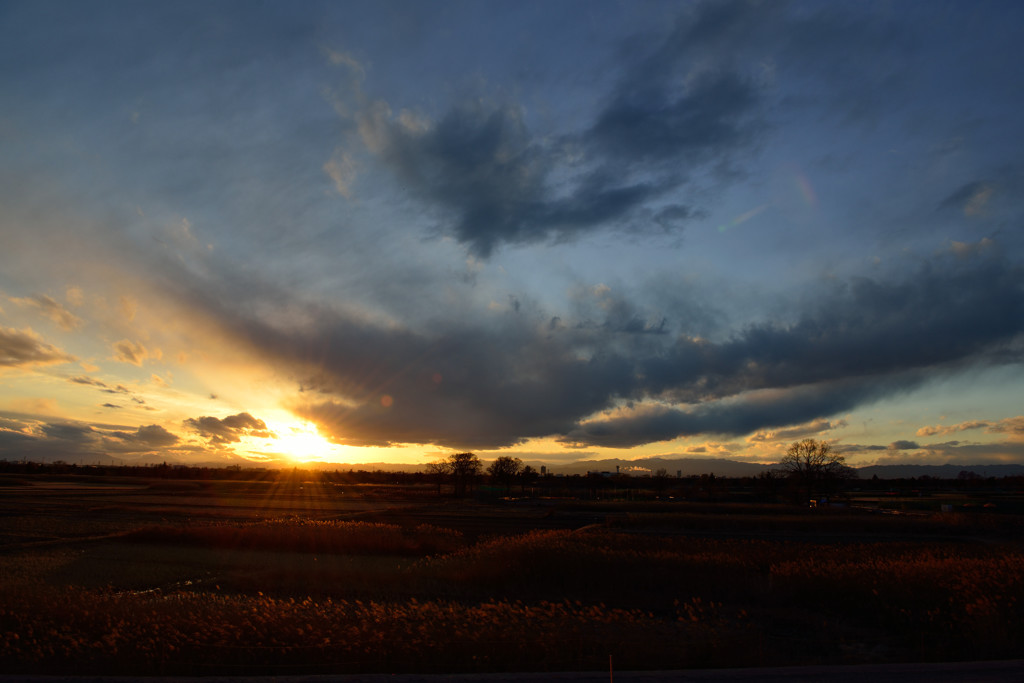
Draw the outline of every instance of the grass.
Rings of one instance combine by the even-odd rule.
[[[293,516],[238,524],[217,523],[202,525],[176,526],[164,525],[148,526],[125,534],[124,540],[130,542],[157,543],[232,549],[257,549],[304,553],[351,554],[422,555],[450,551],[462,545],[461,533],[421,523],[410,530],[391,524],[306,519]]]
[[[442,508],[477,532],[470,536],[442,526],[415,523],[416,515],[407,511],[408,524],[316,518],[318,513],[248,521],[170,519],[146,523],[102,540],[70,545],[8,547],[0,558],[0,670],[13,674],[189,675],[251,673],[451,672],[600,669],[613,654],[618,668],[663,669],[821,663],[1018,658],[1024,655],[1024,556],[1009,516],[982,525],[954,516],[907,518],[843,514],[809,515],[795,509],[749,506],[567,506],[556,515],[589,522],[584,530],[548,529],[519,533],[480,533],[481,507]],[[501,515],[539,523],[546,508],[504,508]],[[52,534],[56,523],[39,507],[39,524]],[[87,531],[83,521],[68,538]]]

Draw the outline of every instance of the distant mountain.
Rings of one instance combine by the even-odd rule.
[[[589,472],[617,472],[638,476],[654,473],[662,469],[666,470],[670,476],[698,476],[708,474],[727,477],[757,476],[763,472],[778,466],[716,458],[674,458],[653,457],[634,460],[617,459],[583,460],[563,465],[553,465],[548,467],[549,471],[559,474],[585,474]]]
[[[946,479],[956,479],[963,470],[985,478],[993,477],[998,478],[1010,476],[1024,476],[1024,465],[1012,464],[980,465],[957,465],[953,464],[939,465],[911,465],[877,465],[858,468],[858,474],[861,479],[871,479],[874,475],[881,479],[917,478],[924,476]]]
[[[548,470],[557,474],[585,474],[590,471],[615,473],[617,466],[620,473],[638,476],[664,469],[671,476],[688,476],[710,474],[727,477],[745,477],[756,476],[768,470],[779,470],[779,463],[764,464],[715,458],[672,458],[655,457],[636,460],[613,459],[577,461],[569,464],[548,466]],[[991,477],[1024,476],[1024,465],[1012,464],[978,465],[909,465],[880,465],[855,468],[860,479],[869,479],[877,475],[879,479],[917,478],[923,476],[946,479],[956,479],[964,470],[985,478]]]

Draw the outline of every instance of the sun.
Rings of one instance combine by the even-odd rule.
[[[272,423],[268,422],[268,427],[274,436],[268,444],[271,449],[290,460],[299,462],[324,461],[330,455],[336,451],[335,445],[322,436],[314,424],[307,422],[286,422]]]

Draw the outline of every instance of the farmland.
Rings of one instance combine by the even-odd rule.
[[[1024,546],[1013,493],[999,510],[948,505],[952,512],[907,510],[908,514],[883,514],[856,508],[816,509],[764,502],[588,499],[548,496],[451,498],[430,486],[344,485],[305,479],[175,481],[153,477],[0,476],[0,668],[9,673],[58,674],[75,673],[197,675],[258,673],[437,672],[594,670],[607,666],[609,654],[623,670],[1021,658],[1024,654]],[[918,498],[874,500],[877,510],[921,507]]]

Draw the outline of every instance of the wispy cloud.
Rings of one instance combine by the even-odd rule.
[[[115,343],[113,347],[114,353],[114,359],[123,362],[141,367],[146,360],[150,358],[154,358],[158,359],[163,356],[159,349],[150,350],[142,344],[128,339],[124,339]]]
[[[54,299],[46,295],[37,294],[32,296],[23,298],[12,298],[11,301],[22,306],[30,307],[35,309],[66,331],[71,331],[81,327],[83,321]]]

